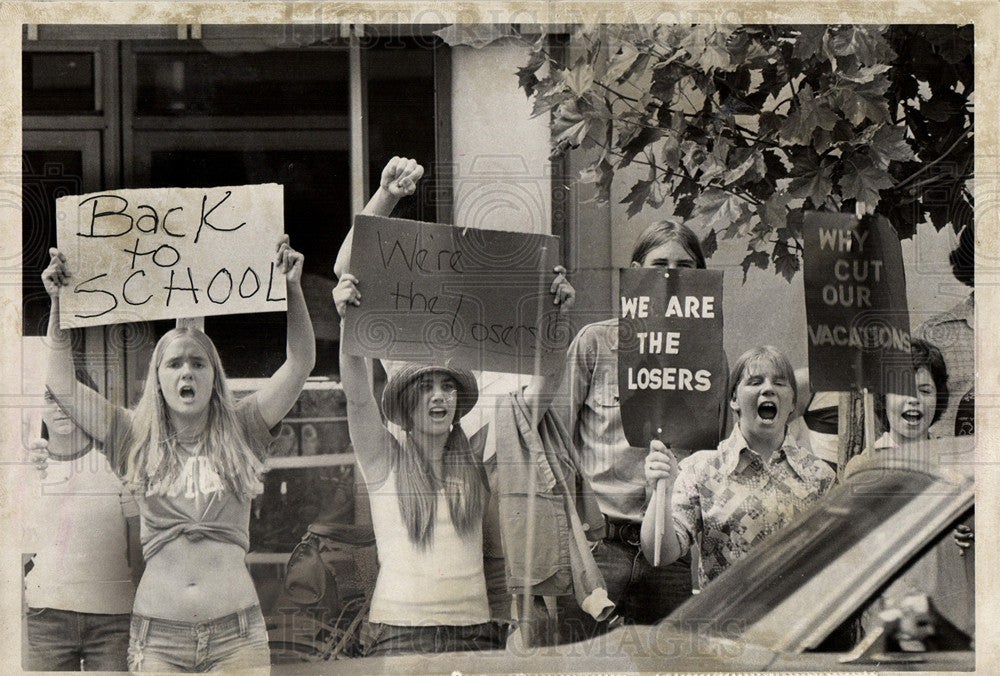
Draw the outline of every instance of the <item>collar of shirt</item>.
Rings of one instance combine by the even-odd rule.
[[[872,449],[878,451],[893,449],[897,448],[889,432],[884,432],[875,442],[872,446]]]
[[[726,474],[732,474],[744,471],[754,458],[760,459],[760,455],[749,447],[738,426],[735,426],[729,437],[721,443],[719,448],[722,458],[722,467]],[[796,445],[793,437],[789,435],[786,428],[786,434],[780,447],[768,459],[767,463],[773,465],[780,464],[784,459],[800,477],[806,478],[804,467],[809,453]]]
[[[591,325],[598,336],[598,340],[602,343],[601,346],[609,351],[617,353],[619,346],[619,322],[617,318],[608,319],[596,322]]]

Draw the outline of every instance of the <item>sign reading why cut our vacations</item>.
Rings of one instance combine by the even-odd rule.
[[[719,440],[721,414],[725,399],[727,368],[723,347],[722,272],[711,270],[676,270],[629,268],[620,271],[620,288],[618,364],[620,408],[625,435],[632,446],[646,447],[654,437],[668,443],[676,449],[691,450],[714,448]]]
[[[860,221],[851,214],[824,212],[809,212],[803,215],[804,271],[810,382],[815,391],[841,391],[864,388],[874,392],[910,394],[914,389],[910,353],[910,331],[904,272],[900,241],[883,217],[871,217]]]
[[[277,241],[283,231],[283,186],[275,184],[206,188],[171,188],[119,190],[58,198],[57,203],[57,240],[73,276],[60,297],[60,323],[65,328],[163,319],[286,310],[285,278],[274,266]]]
[[[565,316],[561,316],[550,292],[560,241],[553,236],[456,227],[415,221],[360,215],[355,220],[350,268],[359,281],[361,307],[348,306],[344,322],[343,349],[350,354],[399,360],[423,361],[498,372],[533,373],[536,353],[543,359],[558,359],[570,338]]]

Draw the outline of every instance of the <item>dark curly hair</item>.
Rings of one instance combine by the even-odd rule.
[[[936,346],[922,339],[912,338],[910,343],[911,347],[911,362],[914,373],[922,367],[928,370],[936,389],[936,395],[935,410],[930,424],[937,423],[947,406],[949,395],[947,384],[948,377],[946,367],[942,353]],[[884,431],[888,429],[885,394],[875,397],[875,411]]]
[[[923,367],[928,369],[937,392],[937,399],[932,424],[938,421],[947,405],[949,397],[949,393],[947,385],[948,377],[946,367],[942,353],[937,347],[926,341],[919,339],[911,339],[911,353],[914,372]]]

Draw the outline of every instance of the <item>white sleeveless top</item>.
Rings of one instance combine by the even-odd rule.
[[[421,625],[442,625],[463,626],[483,623],[489,621],[489,609],[483,567],[482,540],[482,526],[479,522],[472,533],[460,537],[453,524],[444,491],[439,491],[432,538],[427,549],[422,549],[410,540],[399,507],[395,469],[381,485],[370,490],[371,513],[380,567],[370,610],[370,622],[406,626]]]

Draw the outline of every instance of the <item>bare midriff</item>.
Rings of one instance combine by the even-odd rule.
[[[238,545],[204,538],[195,540],[182,536],[169,542],[148,561],[135,596],[134,612],[149,617],[188,622],[200,622],[219,618],[258,603],[258,599],[253,582],[245,563],[246,552]]]

